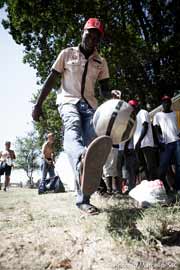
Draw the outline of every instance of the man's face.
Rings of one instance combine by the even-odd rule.
[[[166,100],[162,102],[163,111],[165,112],[169,112],[171,109],[171,103],[172,105],[171,100]]]
[[[136,105],[134,105],[130,105],[132,106],[135,113],[136,115],[139,111],[139,105],[134,106]]]
[[[9,150],[11,145],[11,143],[9,142],[4,144],[6,145],[5,146],[6,150]]]
[[[48,140],[50,143],[54,143],[54,135],[52,134],[48,136]]]
[[[84,30],[82,37],[82,44],[83,48],[87,51],[92,51],[97,47],[99,43],[101,38],[101,34],[100,34],[99,30],[95,29],[97,28],[91,28],[93,29],[88,29]]]

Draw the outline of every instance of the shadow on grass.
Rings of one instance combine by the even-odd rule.
[[[167,235],[160,240],[163,245],[170,246],[180,246],[180,231],[177,231],[173,230],[175,231],[170,231]]]
[[[121,239],[126,241],[126,240],[130,241],[135,240],[137,241],[148,240],[146,235],[147,234],[143,235],[143,231],[138,230],[138,229],[136,225],[139,220],[143,219],[144,214],[142,213],[147,210],[143,208],[140,209],[133,206],[130,199],[128,198],[121,198],[118,204],[111,206],[108,208],[104,209],[104,210],[107,214],[108,219],[107,224],[107,229],[108,231],[112,236],[115,239],[120,237]],[[157,237],[156,234],[157,227],[152,227],[151,237],[153,235],[154,235],[161,244],[165,246],[180,246],[180,231],[171,229],[164,232],[162,233],[161,231],[161,237]],[[151,216],[149,216],[149,222],[151,221]],[[154,219],[153,215],[152,219]],[[147,227],[148,229],[148,225],[147,223]],[[148,218],[147,221],[148,223]]]
[[[116,205],[104,210],[107,214],[108,218],[107,229],[112,236],[115,237],[123,237],[132,239],[141,240],[143,236],[141,232],[136,228],[136,220],[141,217],[143,209],[131,208],[133,207],[129,208],[122,209],[122,205]]]

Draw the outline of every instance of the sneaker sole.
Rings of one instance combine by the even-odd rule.
[[[88,146],[87,151],[84,158],[83,167],[83,171],[81,181],[81,188],[82,192],[86,195],[90,195],[92,194],[98,189],[102,175],[103,171],[103,167],[111,150],[112,146],[112,139],[108,136],[101,136],[92,141],[91,144]]]

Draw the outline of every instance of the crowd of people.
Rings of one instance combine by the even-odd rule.
[[[90,18],[85,24],[82,34],[81,43],[75,47],[70,47],[62,50],[59,54],[51,69],[50,73],[43,86],[41,92],[33,109],[32,116],[35,121],[39,121],[42,114],[42,107],[43,103],[55,84],[58,77],[61,77],[61,85],[57,95],[57,103],[60,115],[64,128],[64,137],[63,146],[65,151],[70,157],[76,178],[77,199],[76,206],[80,209],[90,214],[98,213],[98,209],[90,203],[90,194],[85,194],[81,188],[81,181],[83,173],[83,161],[87,146],[95,139],[96,135],[93,126],[93,116],[98,104],[95,93],[95,85],[98,80],[100,88],[100,94],[106,99],[120,97],[120,91],[110,91],[108,83],[109,79],[109,72],[106,60],[99,54],[98,50],[100,42],[104,34],[104,29],[102,23],[96,18]],[[120,145],[113,145],[107,161],[103,166],[103,175],[101,181],[102,186],[106,186],[109,193],[113,192],[119,192],[121,187],[120,183],[120,179],[124,179],[128,187],[127,191],[133,188],[136,184],[137,176],[142,166],[146,179],[151,180],[161,178],[166,184],[166,170],[172,161],[171,157],[174,155],[176,168],[175,172],[176,176],[174,185],[174,189],[178,192],[180,192],[179,184],[180,180],[179,174],[180,164],[178,148],[179,146],[179,140],[175,114],[170,110],[171,100],[168,96],[162,100],[163,110],[163,119],[168,119],[163,122],[160,114],[155,116],[153,124],[155,128],[156,139],[157,145],[154,141],[152,125],[148,112],[140,107],[137,100],[130,100],[129,103],[135,111],[137,116],[137,126],[132,140]],[[93,163],[98,162],[95,154]],[[156,132],[161,128],[161,133]],[[164,126],[169,122],[169,126]],[[102,148],[106,149],[106,144]]]
[[[148,111],[140,108],[140,105],[137,100],[130,100],[128,103],[133,107],[136,112],[137,124],[133,137],[128,141],[124,143],[120,143],[119,145],[113,145],[111,152],[104,167],[104,178],[107,188],[107,192],[111,194],[115,192],[123,193],[127,194],[138,183],[143,179],[151,181],[158,179],[162,180],[164,184],[167,193],[176,192],[180,195],[180,176],[179,172],[180,168],[180,153],[179,149],[180,141],[180,134],[177,122],[176,113],[171,110],[172,102],[170,96],[163,96],[161,101],[162,105],[162,111],[156,113],[152,120]],[[169,176],[169,170],[171,173],[171,179]]]

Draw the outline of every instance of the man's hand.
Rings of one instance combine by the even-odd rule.
[[[35,121],[39,121],[40,119],[40,115],[43,119],[43,114],[41,106],[36,104],[33,108],[32,115],[33,120]]]
[[[141,145],[141,140],[140,140],[136,143],[135,148],[135,150],[138,151],[140,149]]]
[[[45,159],[45,160],[50,166],[55,167],[55,162],[53,160]]]
[[[121,99],[121,91],[119,90],[113,90],[112,89],[111,94],[114,99]]]

